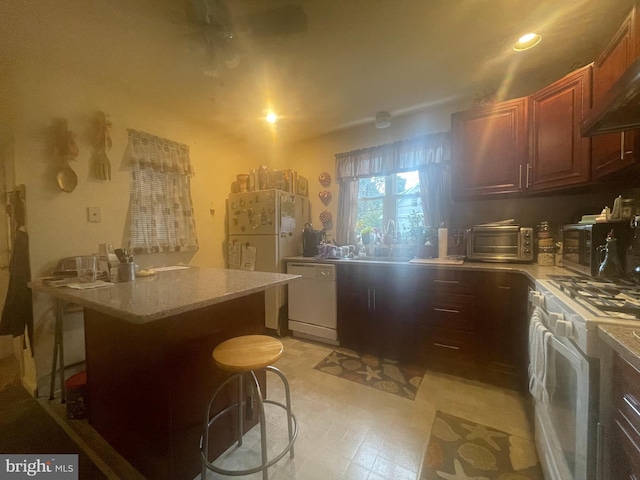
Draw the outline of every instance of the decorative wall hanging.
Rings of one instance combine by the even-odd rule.
[[[329,211],[325,210],[326,211],[321,212],[319,216],[319,218],[322,224],[326,224],[331,222],[332,220],[332,215]]]
[[[102,180],[111,180],[111,167],[110,162],[106,154],[112,147],[112,142],[110,134],[112,124],[104,112],[98,111],[94,116],[91,127],[92,155],[93,171],[96,178]]]
[[[308,196],[308,181],[305,177],[299,176],[297,178],[297,194],[305,196]]]
[[[323,204],[326,206],[331,202],[332,196],[331,192],[325,190],[318,193],[319,197]]]
[[[319,181],[321,185],[325,188],[328,188],[331,184],[331,176],[328,172],[324,172],[319,175]]]
[[[79,149],[75,140],[75,134],[68,130],[67,120],[63,119],[54,119],[50,128],[51,139],[52,148],[55,161],[59,164],[59,169],[56,176],[56,180],[58,185],[61,190],[67,193],[71,192],[76,188],[78,180],[77,176],[73,169],[69,166],[69,161],[76,159],[79,154]]]

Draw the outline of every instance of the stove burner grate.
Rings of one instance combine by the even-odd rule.
[[[549,279],[552,284],[571,297],[587,304],[611,317],[622,318],[626,317],[640,319],[640,286],[624,281],[613,281],[602,279],[594,279],[589,277],[550,275]]]

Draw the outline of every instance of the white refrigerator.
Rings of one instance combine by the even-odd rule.
[[[305,223],[310,221],[310,203],[308,197],[278,190],[273,189],[250,192],[234,193],[229,195],[227,216],[228,220],[227,267],[231,268],[280,273],[286,273],[286,257],[298,256],[302,254],[302,233]],[[286,308],[286,287],[276,287],[266,291],[265,309],[266,313],[265,326],[281,334],[287,321]]]

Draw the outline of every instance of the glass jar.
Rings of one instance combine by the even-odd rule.
[[[537,226],[538,234],[538,238],[540,239],[545,238],[549,238],[551,235],[549,222],[547,221],[543,221]]]
[[[555,254],[555,246],[549,247],[538,247],[538,253],[537,264],[541,266],[554,266]]]
[[[620,213],[621,219],[625,220],[629,220],[634,216],[635,210],[634,199],[627,198],[621,200],[621,206]]]

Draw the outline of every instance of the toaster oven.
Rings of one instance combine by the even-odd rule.
[[[533,228],[512,224],[488,224],[475,226],[467,231],[467,259],[471,260],[491,262],[531,262],[533,258]]]

